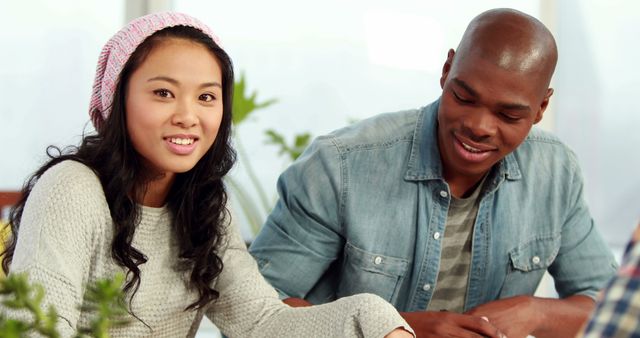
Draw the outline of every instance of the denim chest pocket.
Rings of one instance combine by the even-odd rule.
[[[341,278],[338,288],[338,297],[342,297],[362,293],[373,293],[392,303],[394,302],[398,295],[399,289],[409,264],[408,260],[366,251],[355,246],[347,242],[344,252],[344,258],[342,267]]]
[[[527,294],[532,295],[535,291],[546,270],[554,261],[559,251],[560,241],[560,236],[540,237],[521,244],[512,249],[508,254],[508,270],[498,298],[504,298],[518,295]]]

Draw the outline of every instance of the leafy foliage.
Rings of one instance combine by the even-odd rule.
[[[110,327],[124,326],[130,322],[126,317],[128,313],[122,288],[124,281],[124,276],[118,273],[112,280],[108,279],[99,280],[94,284],[89,286],[85,295],[86,304],[81,310],[85,312],[93,313],[94,317],[91,321],[90,327],[84,328],[80,328],[77,336],[78,338],[85,337],[108,338],[108,331]]]
[[[242,144],[237,127],[249,118],[256,111],[270,106],[276,103],[278,99],[271,99],[261,102],[257,102],[257,90],[247,94],[246,80],[243,72],[234,85],[233,109],[233,123],[236,128],[234,132],[235,144],[239,154],[239,160],[242,164],[251,182],[251,187],[255,194],[232,178],[227,176],[226,181],[232,190],[239,203],[239,207],[248,222],[252,232],[256,234],[264,222],[267,214],[271,211],[275,199],[269,199],[262,185],[257,176],[250,159]],[[311,133],[304,133],[295,135],[292,145],[287,144],[285,137],[274,130],[267,130],[265,133],[267,137],[266,143],[277,145],[279,149],[279,155],[286,155],[292,161],[299,157],[307,146],[311,138]]]
[[[37,332],[46,337],[56,338],[60,336],[56,329],[57,317],[57,313],[53,307],[49,307],[48,311],[44,312],[41,305],[45,294],[44,290],[40,285],[31,286],[28,282],[26,274],[16,274],[8,277],[0,281],[0,295],[7,296],[2,303],[5,307],[15,310],[26,310],[32,315],[33,320],[27,323],[12,319],[6,319],[3,313],[0,319],[0,337],[20,337],[30,330]]]
[[[244,121],[256,110],[268,107],[276,103],[278,99],[272,99],[259,103],[257,101],[257,92],[253,91],[251,94],[247,94],[246,90],[246,82],[244,73],[241,73],[240,77],[241,78],[234,83],[233,110],[233,124],[238,125]]]
[[[8,319],[5,312],[0,312],[0,338],[16,338],[23,337],[30,333],[35,332],[45,337],[54,338],[61,337],[56,327],[58,320],[57,312],[53,306],[49,307],[46,312],[41,308],[45,293],[44,289],[38,284],[31,285],[28,280],[27,274],[11,274],[6,278],[0,279],[0,293],[3,307],[18,311],[25,311],[31,318],[30,322],[18,319]],[[80,338],[90,337],[103,338],[109,338],[108,331],[110,327],[125,325],[129,322],[123,318],[128,314],[122,290],[124,279],[123,274],[118,274],[112,279],[101,280],[92,285],[88,285],[88,290],[85,295],[86,305],[82,310],[94,313],[94,317],[91,321],[90,327],[79,329],[75,337]]]
[[[309,144],[311,137],[311,133],[304,133],[295,135],[292,145],[288,145],[283,135],[279,133],[272,129],[265,131],[268,138],[267,143],[277,145],[280,149],[278,155],[288,155],[288,156],[292,162],[299,157]]]

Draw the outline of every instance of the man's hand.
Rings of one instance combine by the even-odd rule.
[[[292,307],[302,307],[310,306],[314,305],[304,299],[298,298],[287,298],[283,300],[284,303]]]
[[[518,296],[510,298],[504,299],[491,302],[481,305],[467,312],[466,314],[487,317],[492,324],[499,328],[510,338],[522,338],[526,337],[534,331],[541,323],[545,319],[544,310],[536,308],[537,304],[533,298],[529,296]]]
[[[495,326],[489,321],[479,316],[474,316],[466,314],[460,314],[449,312],[438,312],[427,311],[423,312],[404,312],[400,314],[414,330],[418,338],[445,337],[474,338],[481,338],[485,337],[496,338],[505,338],[504,334]]]
[[[467,312],[466,314],[485,317],[510,338],[521,338],[533,335],[539,338],[548,337],[574,337],[594,307],[593,299],[585,296],[573,296],[562,299],[547,299],[528,296],[517,296],[483,304]]]

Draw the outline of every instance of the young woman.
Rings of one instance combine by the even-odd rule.
[[[28,272],[31,281],[44,285],[46,293],[45,303],[56,305],[60,319],[59,328],[65,337],[71,335],[76,327],[88,324],[88,314],[81,309],[86,284],[122,271],[127,274],[125,289],[134,320],[126,327],[111,329],[113,337],[193,337],[203,315],[207,315],[226,335],[233,337],[318,337],[323,336],[412,337],[411,330],[391,305],[372,295],[358,295],[320,306],[307,308],[290,308],[279,300],[276,292],[264,281],[235,228],[229,226],[225,189],[222,179],[232,166],[235,155],[230,145],[231,112],[233,73],[231,61],[209,28],[192,17],[177,13],[160,13],[136,19],[121,30],[106,44],[99,59],[89,115],[98,133],[86,136],[79,147],[57,153],[27,181],[23,190],[24,197],[10,215],[12,234],[3,258],[3,269],[11,273]]]

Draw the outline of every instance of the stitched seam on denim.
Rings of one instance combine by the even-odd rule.
[[[569,165],[572,172],[579,171],[579,167],[576,154],[572,149],[565,144],[558,140],[544,138],[534,137],[527,137],[523,143],[529,143],[533,145],[537,143],[552,145],[560,148],[563,153],[567,155],[567,161]]]
[[[551,137],[537,136],[532,136],[530,135],[525,138],[524,142],[529,143],[541,143],[552,144],[561,146],[565,147],[565,144],[563,143],[559,140]]]
[[[474,258],[473,255],[475,244],[475,231],[478,231],[477,226],[478,224],[484,233],[484,250],[483,254],[485,259],[481,261],[482,266],[481,270],[478,274],[479,277],[486,277],[487,271],[488,271],[487,266],[489,263],[487,259],[489,256],[489,245],[486,244],[492,242],[490,241],[491,235],[491,227],[489,223],[490,222],[493,203],[493,200],[488,199],[486,195],[485,195],[484,199],[481,195],[476,218],[476,222],[473,229],[474,233],[472,245],[471,267],[473,267]],[[481,294],[475,299],[486,299],[487,288],[483,288],[479,286]],[[471,287],[471,279],[467,286],[467,291],[466,295],[468,301],[469,298],[469,291]],[[472,277],[472,271],[470,268],[469,277]],[[487,211],[483,213],[483,209],[487,209]]]
[[[346,245],[354,249],[351,250],[358,252],[360,255],[373,256],[380,256],[384,258],[383,261],[387,260],[391,260],[394,264],[403,264],[407,265],[409,262],[409,260],[404,258],[391,256],[384,254],[376,253],[367,251],[367,250],[362,249],[355,245],[350,241],[346,240]]]
[[[542,235],[536,236],[532,239],[527,241],[513,249],[509,251],[509,255],[513,261],[515,255],[517,261],[524,259],[528,261],[528,257],[524,257],[521,253],[531,246],[539,242],[554,242],[559,239],[559,234],[555,236],[551,235]],[[554,246],[552,251],[544,257],[544,262],[545,268],[552,264],[557,257],[559,253],[559,246]],[[526,264],[527,269],[522,271],[527,271],[537,270],[529,264]],[[517,265],[512,263],[515,269],[521,270],[516,266]],[[543,268],[542,266],[537,269]],[[550,257],[554,257],[551,260]],[[518,266],[522,266],[519,263]]]
[[[402,137],[378,143],[370,143],[360,144],[349,146],[345,146],[344,153],[351,153],[359,151],[373,150],[380,149],[387,149],[392,147],[399,143],[404,142],[410,143],[412,139],[410,136]]]
[[[523,249],[528,247],[533,243],[540,241],[555,240],[560,237],[560,232],[556,232],[558,233],[550,234],[537,235],[535,236],[530,238],[523,242],[523,244],[517,246],[516,248],[520,249],[521,248]]]
[[[412,295],[411,308],[418,308],[418,301],[419,295],[421,291],[420,286],[424,284],[425,280],[423,279],[423,275],[428,274],[429,266],[430,265],[428,259],[433,249],[433,245],[429,245],[427,242],[427,247],[422,257],[421,257],[419,274],[418,277],[418,285],[415,286],[419,289],[410,290]],[[433,235],[429,231],[432,223],[438,208],[438,203],[431,203],[432,205],[431,211],[429,214],[429,218],[426,223],[427,223],[427,229],[426,229],[428,238]],[[429,302],[427,302],[424,307],[425,309]],[[439,257],[438,259],[438,266],[439,264]],[[439,265],[438,268],[439,271]]]
[[[414,144],[419,135],[423,128],[423,124],[424,116],[426,108],[422,108],[418,110],[416,120],[416,124],[411,137],[411,144],[410,155],[408,163],[408,168],[410,171],[414,171],[418,168],[414,168],[412,165],[414,162],[418,151],[419,145],[415,144],[415,150],[414,148]]]
[[[346,207],[346,201],[348,197],[348,177],[346,161],[346,157],[342,145],[339,141],[335,136],[330,136],[329,139],[336,150],[338,155],[338,160],[340,164],[340,193],[339,191],[340,200],[338,206],[338,217],[337,221],[340,226],[341,234],[344,235],[344,231],[343,231],[345,224],[344,216],[344,212]]]

